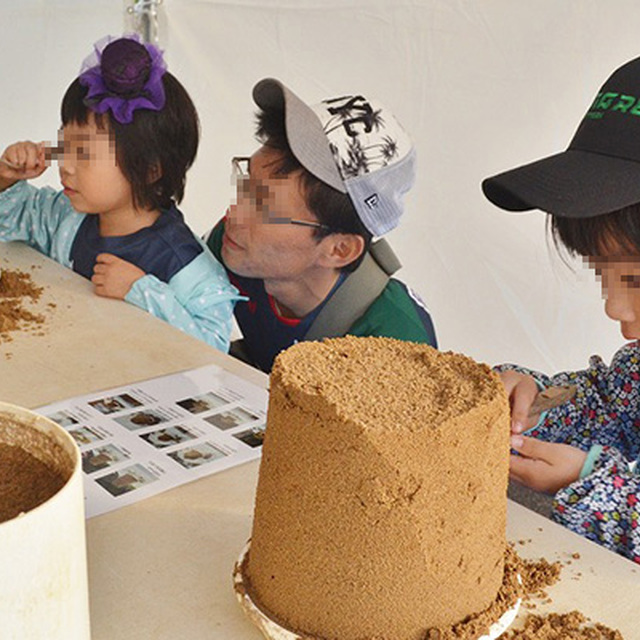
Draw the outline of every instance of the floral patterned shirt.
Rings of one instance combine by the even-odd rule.
[[[539,386],[574,384],[578,391],[572,400],[543,414],[537,425],[525,434],[542,440],[569,444],[590,453],[579,479],[556,493],[553,505],[552,519],[574,531],[640,564],[640,529],[638,525],[640,492],[640,475],[634,470],[640,453],[640,341],[625,345],[615,355],[609,367],[597,356],[591,356],[588,368],[582,371],[560,373],[551,377],[513,365],[501,365],[498,370],[513,369],[533,376]]]

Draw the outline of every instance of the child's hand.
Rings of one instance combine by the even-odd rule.
[[[550,493],[554,493],[578,479],[588,453],[575,447],[559,443],[551,443],[515,434],[511,439],[511,445],[520,455],[512,455],[510,459],[510,477],[515,480],[535,490]]]
[[[112,254],[102,253],[97,256],[96,263],[94,267],[94,274],[91,279],[96,294],[101,296],[119,299],[124,299],[134,282],[147,274],[135,265],[120,258]]]
[[[539,416],[535,415],[531,416],[530,413],[531,406],[538,392],[538,387],[534,379],[530,376],[512,370],[508,370],[499,373],[500,377],[505,388],[511,405],[511,430],[513,434],[518,434],[532,427],[537,423]]]
[[[38,177],[45,171],[49,164],[45,157],[45,143],[36,143],[28,141],[14,143],[7,147],[0,158],[0,177],[6,186],[20,180],[30,179]]]

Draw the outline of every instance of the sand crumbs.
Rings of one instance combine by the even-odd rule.
[[[555,613],[549,613],[545,615],[528,614],[521,629],[510,630],[501,636],[501,640],[625,640],[618,630],[611,629],[599,623],[590,623],[583,613],[576,611],[563,614]],[[546,598],[545,602],[551,602],[545,589],[559,580],[562,564],[558,561],[550,564],[545,558],[537,561],[519,559],[519,570],[523,583],[523,601],[525,605],[533,598]],[[579,558],[579,554],[573,554],[573,558]]]
[[[29,274],[22,271],[9,269],[2,267],[0,271],[0,343],[12,340],[11,334],[16,331],[27,330],[39,330],[45,322],[44,316],[33,312],[26,308],[25,303],[34,303],[39,300],[44,288],[35,284]]]
[[[528,614],[523,630],[512,630],[500,638],[506,640],[624,640],[622,634],[618,631],[597,623],[590,625],[586,617],[578,611],[574,611],[564,614],[550,613],[544,616]]]
[[[537,560],[526,560],[519,557],[512,546],[508,546],[505,553],[505,580],[496,600],[488,609],[451,627],[429,629],[425,636],[425,640],[465,640],[479,637],[488,631],[488,627],[499,618],[504,611],[513,606],[518,598],[522,598],[524,606],[533,599],[547,598],[546,588],[551,586],[559,580],[562,569],[562,563],[558,561],[551,563],[544,558]],[[500,636],[500,640],[625,640],[620,632],[598,623],[591,623],[581,612],[573,611],[565,614],[551,613],[544,615],[528,614],[524,621],[522,628],[509,630]],[[523,584],[515,584],[514,577],[519,574]]]

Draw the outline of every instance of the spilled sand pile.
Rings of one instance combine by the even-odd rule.
[[[28,306],[36,302],[42,297],[43,287],[37,286],[33,281],[30,274],[17,270],[2,268],[0,272],[0,343],[12,340],[12,333],[25,330],[38,331],[44,326],[45,319],[43,315],[29,310]]]

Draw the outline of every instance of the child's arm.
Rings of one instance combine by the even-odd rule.
[[[204,251],[178,272],[166,284],[150,274],[135,281],[124,300],[146,310],[176,327],[222,351],[227,352],[229,348],[234,302],[243,299],[229,282],[224,269],[208,251]]]

